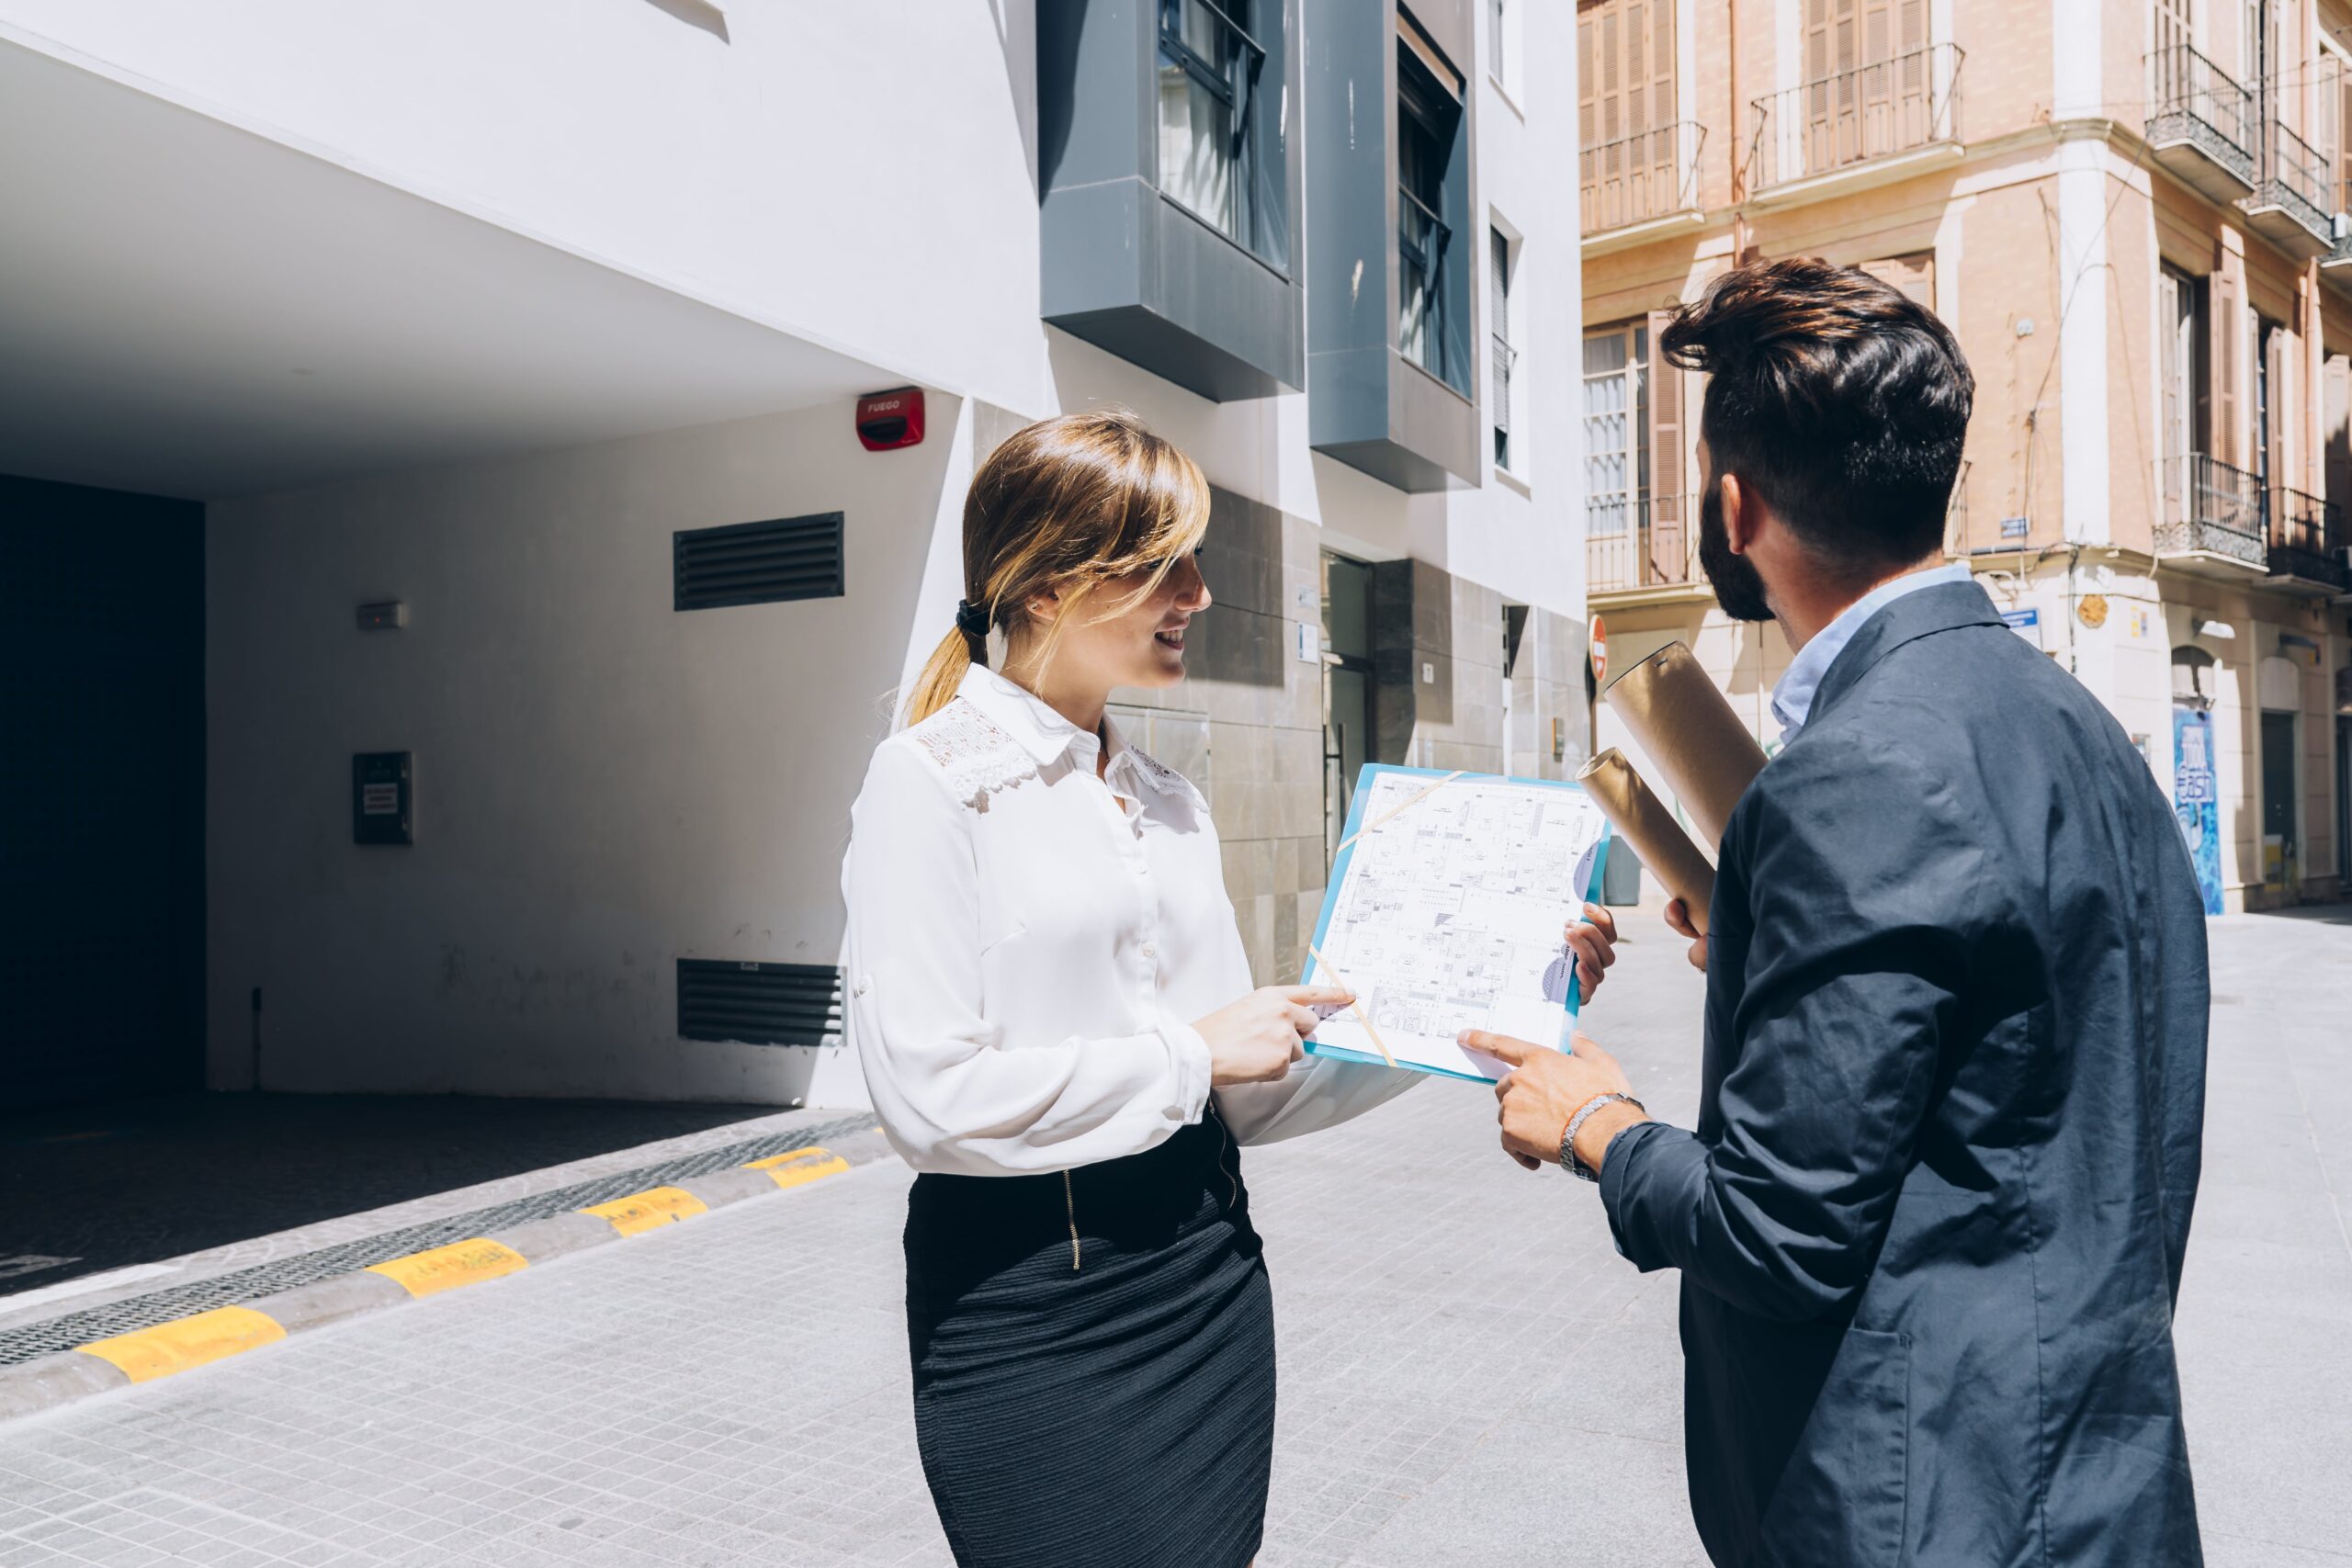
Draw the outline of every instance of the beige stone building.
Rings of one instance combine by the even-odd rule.
[[[1672,638],[1689,640],[1768,745],[1778,737],[1769,696],[1789,657],[1777,628],[1737,626],[1714,609],[1695,558],[1697,380],[1657,362],[1658,316],[1741,256],[1813,254],[1872,269],[1937,310],[1957,333],[1978,379],[1975,411],[1948,539],[2023,635],[2091,686],[2139,743],[2203,856],[2210,907],[2233,910],[2339,896],[2352,802],[2352,625],[2343,510],[2352,500],[2352,221],[2346,219],[2352,6],[2316,0],[1603,0],[1579,6],[1586,502],[1590,608],[1618,670]],[[1623,743],[1602,706],[1595,743]]]

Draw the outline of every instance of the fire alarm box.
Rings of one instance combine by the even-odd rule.
[[[355,754],[353,760],[353,840],[356,844],[413,844],[413,770],[410,751]]]
[[[909,387],[862,396],[856,405],[855,424],[859,439],[867,450],[885,450],[915,446],[922,440],[924,433],[924,394],[920,388]]]

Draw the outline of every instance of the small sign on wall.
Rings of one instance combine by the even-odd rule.
[[[353,764],[353,842],[359,844],[386,844],[405,845],[413,843],[413,779],[412,754],[406,751],[354,754]]]

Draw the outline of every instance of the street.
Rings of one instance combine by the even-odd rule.
[[[366,1317],[159,1383],[130,1388],[0,1427],[0,1564],[481,1563],[498,1568],[948,1562],[916,1459],[909,1410],[899,1234],[909,1173],[891,1158],[462,1292]],[[1683,1499],[1674,1277],[1637,1275],[1614,1255],[1594,1190],[1557,1173],[1524,1174],[1495,1149],[1490,1095],[1439,1080],[1331,1134],[1250,1152],[1245,1168],[1277,1290],[1282,1407],[1263,1568],[1504,1563],[1685,1564],[1702,1561]],[[2208,1562],[2222,1568],[2352,1562],[2352,1261],[2344,1207],[2352,1185],[2352,906],[2216,920],[2207,1160],[2177,1329]],[[1700,981],[1660,926],[1629,915],[1623,958],[1587,1019],[1657,1115],[1687,1124],[1695,1107]]]

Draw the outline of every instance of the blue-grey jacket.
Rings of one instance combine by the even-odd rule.
[[[1889,604],[1865,624],[1826,674],[1805,726],[1746,793],[1726,829],[1712,907],[1702,1094],[1696,1134],[1655,1122],[1629,1130],[1606,1152],[1601,1190],[1621,1249],[1644,1269],[1680,1268],[1690,1494],[1700,1536],[1721,1565],[2169,1568],[2201,1562],[2170,1327],[2199,1174],[2209,997],[2200,896],[2172,812],[2124,731],[2079,682],[2013,633],[1973,582],[1927,588]]]

